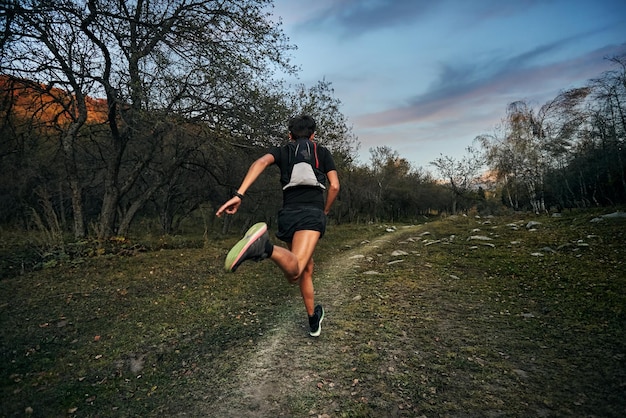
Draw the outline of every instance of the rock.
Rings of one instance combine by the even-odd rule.
[[[534,229],[542,223],[534,221],[530,221],[526,224],[526,228],[529,229]]]
[[[467,238],[468,242],[470,240],[475,240],[488,241],[492,240],[492,238],[485,236],[478,235],[474,235]]]
[[[438,243],[441,243],[441,240],[434,240],[436,241],[431,241],[425,242],[424,246],[427,246]]]
[[[617,211],[617,212],[612,213],[610,214],[602,215],[602,218],[608,219],[606,218],[626,218],[626,212]]]
[[[137,375],[138,374],[143,370],[145,361],[145,355],[131,355],[129,360],[130,370],[133,374]]]
[[[605,219],[626,218],[626,212],[617,211],[617,212],[612,213],[603,215],[600,217],[595,218],[590,221],[592,222],[601,222],[605,220]]]

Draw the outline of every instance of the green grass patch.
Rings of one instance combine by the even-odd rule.
[[[240,386],[241,362],[260,349],[265,337],[281,328],[288,339],[286,352],[274,353],[278,358],[294,356],[288,370],[303,368],[308,378],[296,391],[269,391],[266,401],[285,416],[327,415],[340,417],[385,416],[619,416],[626,414],[626,278],[625,219],[610,219],[592,224],[593,213],[571,213],[559,218],[514,216],[493,218],[453,217],[419,226],[398,226],[394,234],[379,225],[330,227],[315,255],[318,272],[316,287],[327,305],[327,318],[320,339],[307,338],[298,288],[288,285],[272,263],[245,264],[235,275],[223,273],[223,258],[238,236],[203,243],[202,248],[156,247],[116,256],[110,252],[83,258],[80,264],[62,260],[55,266],[0,280],[0,416],[168,416],[209,411]],[[337,275],[334,265],[346,261],[369,243],[377,244],[352,267]],[[270,376],[282,385],[297,384],[280,380],[289,373]],[[526,227],[529,221],[541,222],[532,230]]]

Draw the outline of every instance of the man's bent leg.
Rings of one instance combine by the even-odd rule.
[[[293,240],[289,245],[289,249],[275,245],[270,259],[282,270],[287,280],[291,283],[296,283],[300,277],[312,255],[320,235],[319,231],[298,231],[294,236]]]
[[[298,259],[291,251],[283,247],[276,245],[274,245],[273,251],[270,259],[282,270],[284,275],[290,283],[295,283],[298,278],[300,273]]]

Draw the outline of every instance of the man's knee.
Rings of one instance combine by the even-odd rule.
[[[284,271],[284,275],[288,282],[292,284],[293,284],[297,283],[301,275],[300,271],[294,270],[292,271]]]

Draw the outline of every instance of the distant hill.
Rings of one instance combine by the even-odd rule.
[[[45,85],[31,81],[5,75],[0,75],[0,117],[4,118],[9,114],[25,119],[35,118],[43,125],[63,125],[68,123],[72,120],[75,108],[74,97],[66,91],[58,88],[49,88]],[[87,97],[86,102],[88,113],[87,123],[104,123],[107,119],[108,106],[106,100]]]

